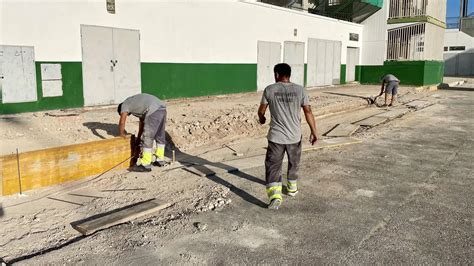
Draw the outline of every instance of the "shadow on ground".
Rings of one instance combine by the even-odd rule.
[[[105,131],[105,132],[108,136],[117,137],[119,136],[118,126],[116,123],[112,123],[92,122],[86,122],[82,124],[84,125],[84,126],[91,130],[94,135],[102,139],[106,139],[106,136],[104,136],[98,131]]]
[[[172,150],[176,151],[175,152],[176,161],[188,167],[192,167],[202,173],[210,173],[214,172],[208,166],[210,166],[223,169],[236,176],[258,184],[260,185],[265,186],[265,181],[256,177],[240,171],[236,169],[232,172],[232,166],[223,163],[210,161],[206,159],[183,152],[174,144],[172,137],[166,132],[167,145],[165,155],[167,157],[172,158]],[[242,189],[235,186],[233,184],[216,174],[207,174],[205,177],[214,182],[229,188],[231,192],[232,192],[246,201],[259,207],[266,208],[267,204]],[[262,194],[264,190],[263,186],[262,190]]]

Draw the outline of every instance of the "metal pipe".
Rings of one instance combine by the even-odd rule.
[[[21,196],[22,193],[22,188],[21,177],[20,168],[19,155],[18,148],[16,148],[17,162],[18,179],[19,183],[19,190]]]

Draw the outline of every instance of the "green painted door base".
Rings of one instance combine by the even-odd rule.
[[[341,64],[340,73],[340,84],[346,84],[346,64]]]
[[[444,71],[444,62],[440,61],[385,61],[383,66],[356,66],[356,79],[362,84],[379,84],[382,76],[389,73],[394,75],[400,79],[402,85],[406,85],[421,86],[438,84],[442,82]]]

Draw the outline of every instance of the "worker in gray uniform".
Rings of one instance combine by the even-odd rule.
[[[287,181],[285,191],[288,196],[295,196],[298,192],[297,183],[298,177],[297,173],[300,161],[302,149],[301,114],[302,109],[311,131],[310,136],[310,142],[312,145],[317,141],[316,128],[316,123],[310,105],[308,95],[302,86],[290,82],[291,68],[288,64],[283,63],[275,65],[274,70],[274,75],[276,83],[270,85],[265,88],[258,111],[259,122],[264,125],[266,121],[265,114],[267,107],[269,107],[271,116],[270,128],[267,136],[268,144],[265,163],[266,191],[270,201],[268,209],[278,209],[282,202],[282,194],[283,190],[281,173],[284,154],[286,153],[288,158],[288,164]]]
[[[391,97],[390,103],[388,106],[393,106],[396,99],[396,96],[398,92],[398,88],[399,86],[400,80],[392,74],[385,74],[381,79],[382,85],[380,94],[377,97],[382,95],[385,90],[385,102],[383,106],[387,106],[388,99],[388,96],[390,93]]]
[[[165,128],[167,112],[165,103],[153,95],[142,93],[130,97],[120,104],[118,106],[117,110],[120,116],[119,127],[119,133],[123,138],[125,135],[125,125],[127,117],[131,114],[139,118],[139,127],[137,139],[141,142],[141,152],[140,157],[137,161],[136,165],[130,168],[131,171],[140,172],[150,172],[152,164],[162,166],[165,164],[164,159],[164,155],[166,140]],[[156,143],[156,148],[153,153],[153,146],[154,140]]]

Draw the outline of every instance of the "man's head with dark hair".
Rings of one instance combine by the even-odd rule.
[[[120,103],[117,108],[117,111],[119,115],[121,115],[122,105],[122,103]]]
[[[291,75],[291,68],[288,64],[284,63],[280,63],[274,66],[274,73],[276,82],[286,80],[284,81],[289,81],[289,79]]]

